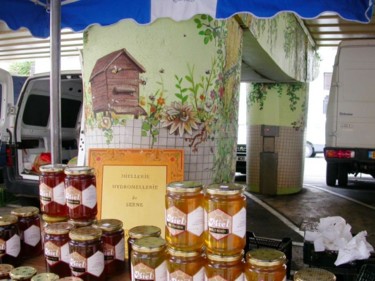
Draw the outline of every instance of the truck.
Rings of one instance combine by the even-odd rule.
[[[0,83],[2,91],[0,129],[0,138],[2,145],[5,145],[6,158],[5,165],[2,166],[4,182],[6,191],[18,197],[39,199],[39,176],[37,164],[48,164],[48,155],[51,150],[51,136],[50,131],[58,128],[55,126],[61,126],[61,146],[62,162],[66,163],[71,159],[78,155],[78,143],[80,135],[83,98],[83,92],[82,77],[80,71],[61,71],[61,124],[51,124],[50,119],[50,73],[32,75],[25,80],[16,100],[14,100],[14,86],[12,77],[6,70],[0,69]],[[44,155],[43,162],[37,161]]]
[[[360,173],[367,174],[375,178],[375,40],[351,40],[349,41],[343,41],[338,47],[333,68],[332,78],[327,108],[326,123],[326,131],[324,152],[324,156],[327,164],[326,169],[326,184],[329,186],[337,186],[344,187],[348,185],[348,174],[356,175]]]

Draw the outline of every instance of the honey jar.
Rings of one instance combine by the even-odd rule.
[[[105,280],[104,261],[103,247],[101,239],[102,231],[99,229],[90,226],[70,230],[69,235],[70,239],[69,243],[70,261],[70,267],[72,275],[79,277],[86,281],[101,281]]]
[[[147,237],[136,240],[132,246],[131,261],[131,272],[132,280],[164,281],[168,280],[167,279],[166,256],[166,244],[165,240],[159,237]]]
[[[294,281],[334,281],[336,280],[336,276],[331,272],[327,270],[319,268],[305,268],[298,270],[294,275]]]
[[[43,245],[44,247],[44,238],[45,234],[44,229],[50,225],[55,223],[66,222],[68,219],[68,217],[67,217],[49,216],[45,214],[43,214],[42,217],[42,221],[43,221],[41,229],[42,246]]]
[[[57,280],[60,281],[82,281],[84,280],[78,277],[70,276],[67,277],[64,277]]]
[[[192,251],[201,249],[204,243],[204,196],[202,190],[202,184],[191,181],[186,181],[182,182],[173,182],[168,185],[165,199],[166,209],[165,221],[166,225],[165,232],[166,240],[169,247],[184,251]]]
[[[30,207],[24,207],[16,208],[10,212],[18,217],[18,225],[20,233],[21,241],[21,258],[27,258],[34,257],[40,255],[42,252],[41,227],[39,213],[39,208],[28,206]]]
[[[64,183],[65,177],[64,168],[65,170],[66,165],[58,164],[51,164],[47,165],[40,166],[39,186],[39,190],[40,206],[42,213],[51,216],[56,216],[63,217],[68,215],[66,203],[65,192],[65,187]]]
[[[210,281],[216,280],[231,281],[244,281],[244,274],[243,251],[239,254],[231,255],[215,254],[207,252],[207,262],[205,268],[205,273],[206,275],[205,280]],[[258,281],[262,279],[254,279]]]
[[[13,215],[2,215],[0,218],[0,257],[1,263],[11,264],[16,266],[20,264],[21,260],[20,253],[21,255],[21,243],[18,225],[18,220],[17,216]]]
[[[252,281],[255,280],[259,280],[286,281],[286,257],[284,253],[280,251],[274,249],[268,248],[261,248],[253,250],[246,253],[246,261],[245,272],[246,280]]]
[[[96,221],[95,219],[87,220],[77,220],[69,219],[68,222],[74,226],[74,228],[86,227],[87,226],[92,226],[95,221]]]
[[[105,263],[105,271],[107,277],[112,275],[123,271],[125,267],[125,251],[124,234],[123,225],[122,221],[115,219],[103,219],[94,223],[93,226],[94,228],[98,228],[102,230],[102,234],[101,239],[103,244],[103,248]]]
[[[25,281],[31,281],[31,278],[37,274],[37,270],[33,267],[29,266],[22,266],[14,268],[10,271],[9,275],[11,278],[11,280],[20,281],[20,280]]]
[[[187,280],[204,281],[205,273],[205,259],[202,250],[192,251],[181,251],[170,248],[168,249],[167,270],[168,280]]]
[[[41,274],[37,274],[31,278],[31,281],[56,281],[60,278],[59,277],[57,274],[51,273],[39,273]]]
[[[71,276],[71,271],[69,265],[70,258],[69,249],[69,240],[70,242],[69,233],[72,228],[73,230],[73,225],[66,222],[62,222],[58,223],[50,224],[45,228],[45,235],[44,254],[46,262],[46,267],[48,272],[55,273],[60,277]]]
[[[243,193],[244,189],[243,185],[231,183],[233,184],[214,184],[210,185],[206,188],[205,203],[205,228],[206,226],[205,244],[208,250],[214,253],[223,253],[226,255],[231,255],[241,253],[246,243],[246,198]]]
[[[10,277],[9,275],[10,271],[14,269],[14,266],[10,264],[0,264],[0,280],[9,279]]]
[[[94,173],[94,169],[89,167],[83,166],[79,167],[75,166],[76,167],[67,167],[64,171],[66,175],[65,180],[65,194],[68,210],[68,214],[70,219],[77,220],[91,220],[96,218],[97,212],[96,180]]]

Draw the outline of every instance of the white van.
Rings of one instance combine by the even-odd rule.
[[[357,40],[355,41],[343,41],[338,48],[335,61],[327,110],[326,123],[326,143],[324,151],[324,155],[327,163],[326,178],[327,185],[335,187],[337,179],[339,187],[348,185],[348,174],[366,173],[375,177],[375,40]]]
[[[50,151],[51,141],[50,130],[58,125],[50,123],[50,78],[49,73],[40,74],[27,78],[19,95],[17,102],[13,104],[13,84],[11,76],[7,71],[0,69],[0,82],[2,90],[2,105],[0,127],[0,134],[1,142],[6,144],[6,166],[2,167],[5,185],[7,191],[22,197],[39,197],[39,175],[36,169],[36,159],[42,155],[48,155]],[[80,72],[74,71],[70,72],[62,72],[61,77],[61,124],[62,148],[61,148],[63,163],[68,161],[78,154],[78,145],[82,107],[83,93],[82,78]]]

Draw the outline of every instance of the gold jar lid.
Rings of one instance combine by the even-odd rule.
[[[25,280],[29,279],[35,275],[37,274],[37,270],[33,267],[29,266],[19,266],[21,267],[17,267],[11,270],[9,274],[12,280]]]
[[[141,225],[143,226],[138,226],[134,227],[129,230],[128,234],[130,238],[139,239],[145,237],[159,237],[161,234],[161,230],[159,227],[150,225]]]
[[[57,280],[60,281],[82,281],[84,280],[78,277],[72,276],[66,276],[68,277],[64,277]]]
[[[163,238],[157,237],[144,237],[139,239],[138,239],[133,243],[132,248],[135,251],[145,253],[149,253],[162,251],[165,247],[166,246],[166,242]]]
[[[243,259],[243,254],[244,256],[243,250],[241,253],[232,255],[227,255],[214,253],[208,252],[206,254],[208,259],[212,261],[221,262],[230,262],[239,261]]]
[[[98,228],[102,230],[104,232],[114,232],[119,230],[122,229],[123,225],[122,221],[117,219],[104,219],[96,221],[92,226],[95,228]]]
[[[1,278],[9,276],[10,271],[14,269],[14,266],[10,264],[0,264],[0,276]]]
[[[27,217],[34,216],[39,214],[39,209],[36,207],[31,206],[27,206],[25,207],[20,207],[15,209],[11,211],[11,214],[15,215],[19,217]]]
[[[47,223],[53,223],[62,222],[66,222],[68,219],[68,217],[55,216],[51,216],[44,214],[42,216],[42,220]]]
[[[102,232],[100,229],[95,228],[91,226],[86,226],[88,227],[84,227],[73,229],[69,232],[69,236],[71,240],[80,241],[84,241],[97,240],[101,238]]]
[[[84,166],[75,166],[73,167],[66,167],[66,169],[64,171],[66,175],[94,175],[94,170],[92,167]]]
[[[167,187],[167,191],[178,193],[190,193],[202,191],[203,187],[201,183],[196,182],[192,181],[177,181],[179,182],[174,182],[170,183]]]
[[[257,249],[248,251],[246,255],[247,262],[254,265],[263,266],[275,266],[284,264],[286,261],[286,257],[284,253],[278,250],[273,249],[269,248],[261,248]]]
[[[77,228],[91,226],[95,221],[94,219],[88,220],[77,220],[71,219],[67,221],[73,225],[73,226]]]
[[[334,281],[336,280],[336,276],[334,274],[327,270],[319,268],[304,268],[302,269],[297,271],[294,275],[294,281],[313,281],[311,280],[318,281]]]
[[[36,275],[31,278],[31,281],[57,281],[59,278],[60,277],[56,274],[52,273],[41,273]]]
[[[196,251],[183,251],[177,250],[173,248],[169,247],[168,250],[168,251],[171,256],[178,257],[185,257],[183,258],[196,257],[201,256],[203,252],[198,250]]]
[[[61,235],[68,234],[74,227],[73,225],[67,222],[57,222],[59,223],[54,223],[49,225],[44,228],[44,232],[47,234],[52,235]]]
[[[62,164],[46,164],[48,165],[43,165],[39,167],[40,172],[45,173],[58,173],[63,172],[66,167],[66,165]]]
[[[225,183],[221,184],[212,184],[208,186],[207,185],[206,191],[208,194],[217,195],[234,195],[241,194],[244,192],[245,188],[245,186],[240,184],[234,183],[223,184]]]
[[[0,218],[0,226],[6,226],[14,224],[18,222],[18,217],[14,215],[10,214],[12,215],[1,215]]]

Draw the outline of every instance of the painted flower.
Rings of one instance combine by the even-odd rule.
[[[145,106],[146,104],[146,99],[143,95],[142,97],[141,95],[139,103],[141,107],[142,106]]]
[[[157,100],[157,104],[162,106],[163,105],[165,104],[165,99],[161,97],[160,96]]]
[[[201,94],[199,98],[200,98],[201,101],[205,101],[206,97],[204,94]]]
[[[196,113],[191,105],[183,105],[178,102],[172,102],[171,106],[167,106],[165,109],[162,120],[162,127],[166,127],[170,128],[170,134],[177,133],[181,138],[185,132],[192,135],[193,131],[198,129],[198,125],[200,122],[196,115]]]
[[[110,117],[106,116],[105,116],[103,117],[102,118],[102,119],[100,123],[100,127],[104,129],[110,129],[112,125],[112,122]]]

